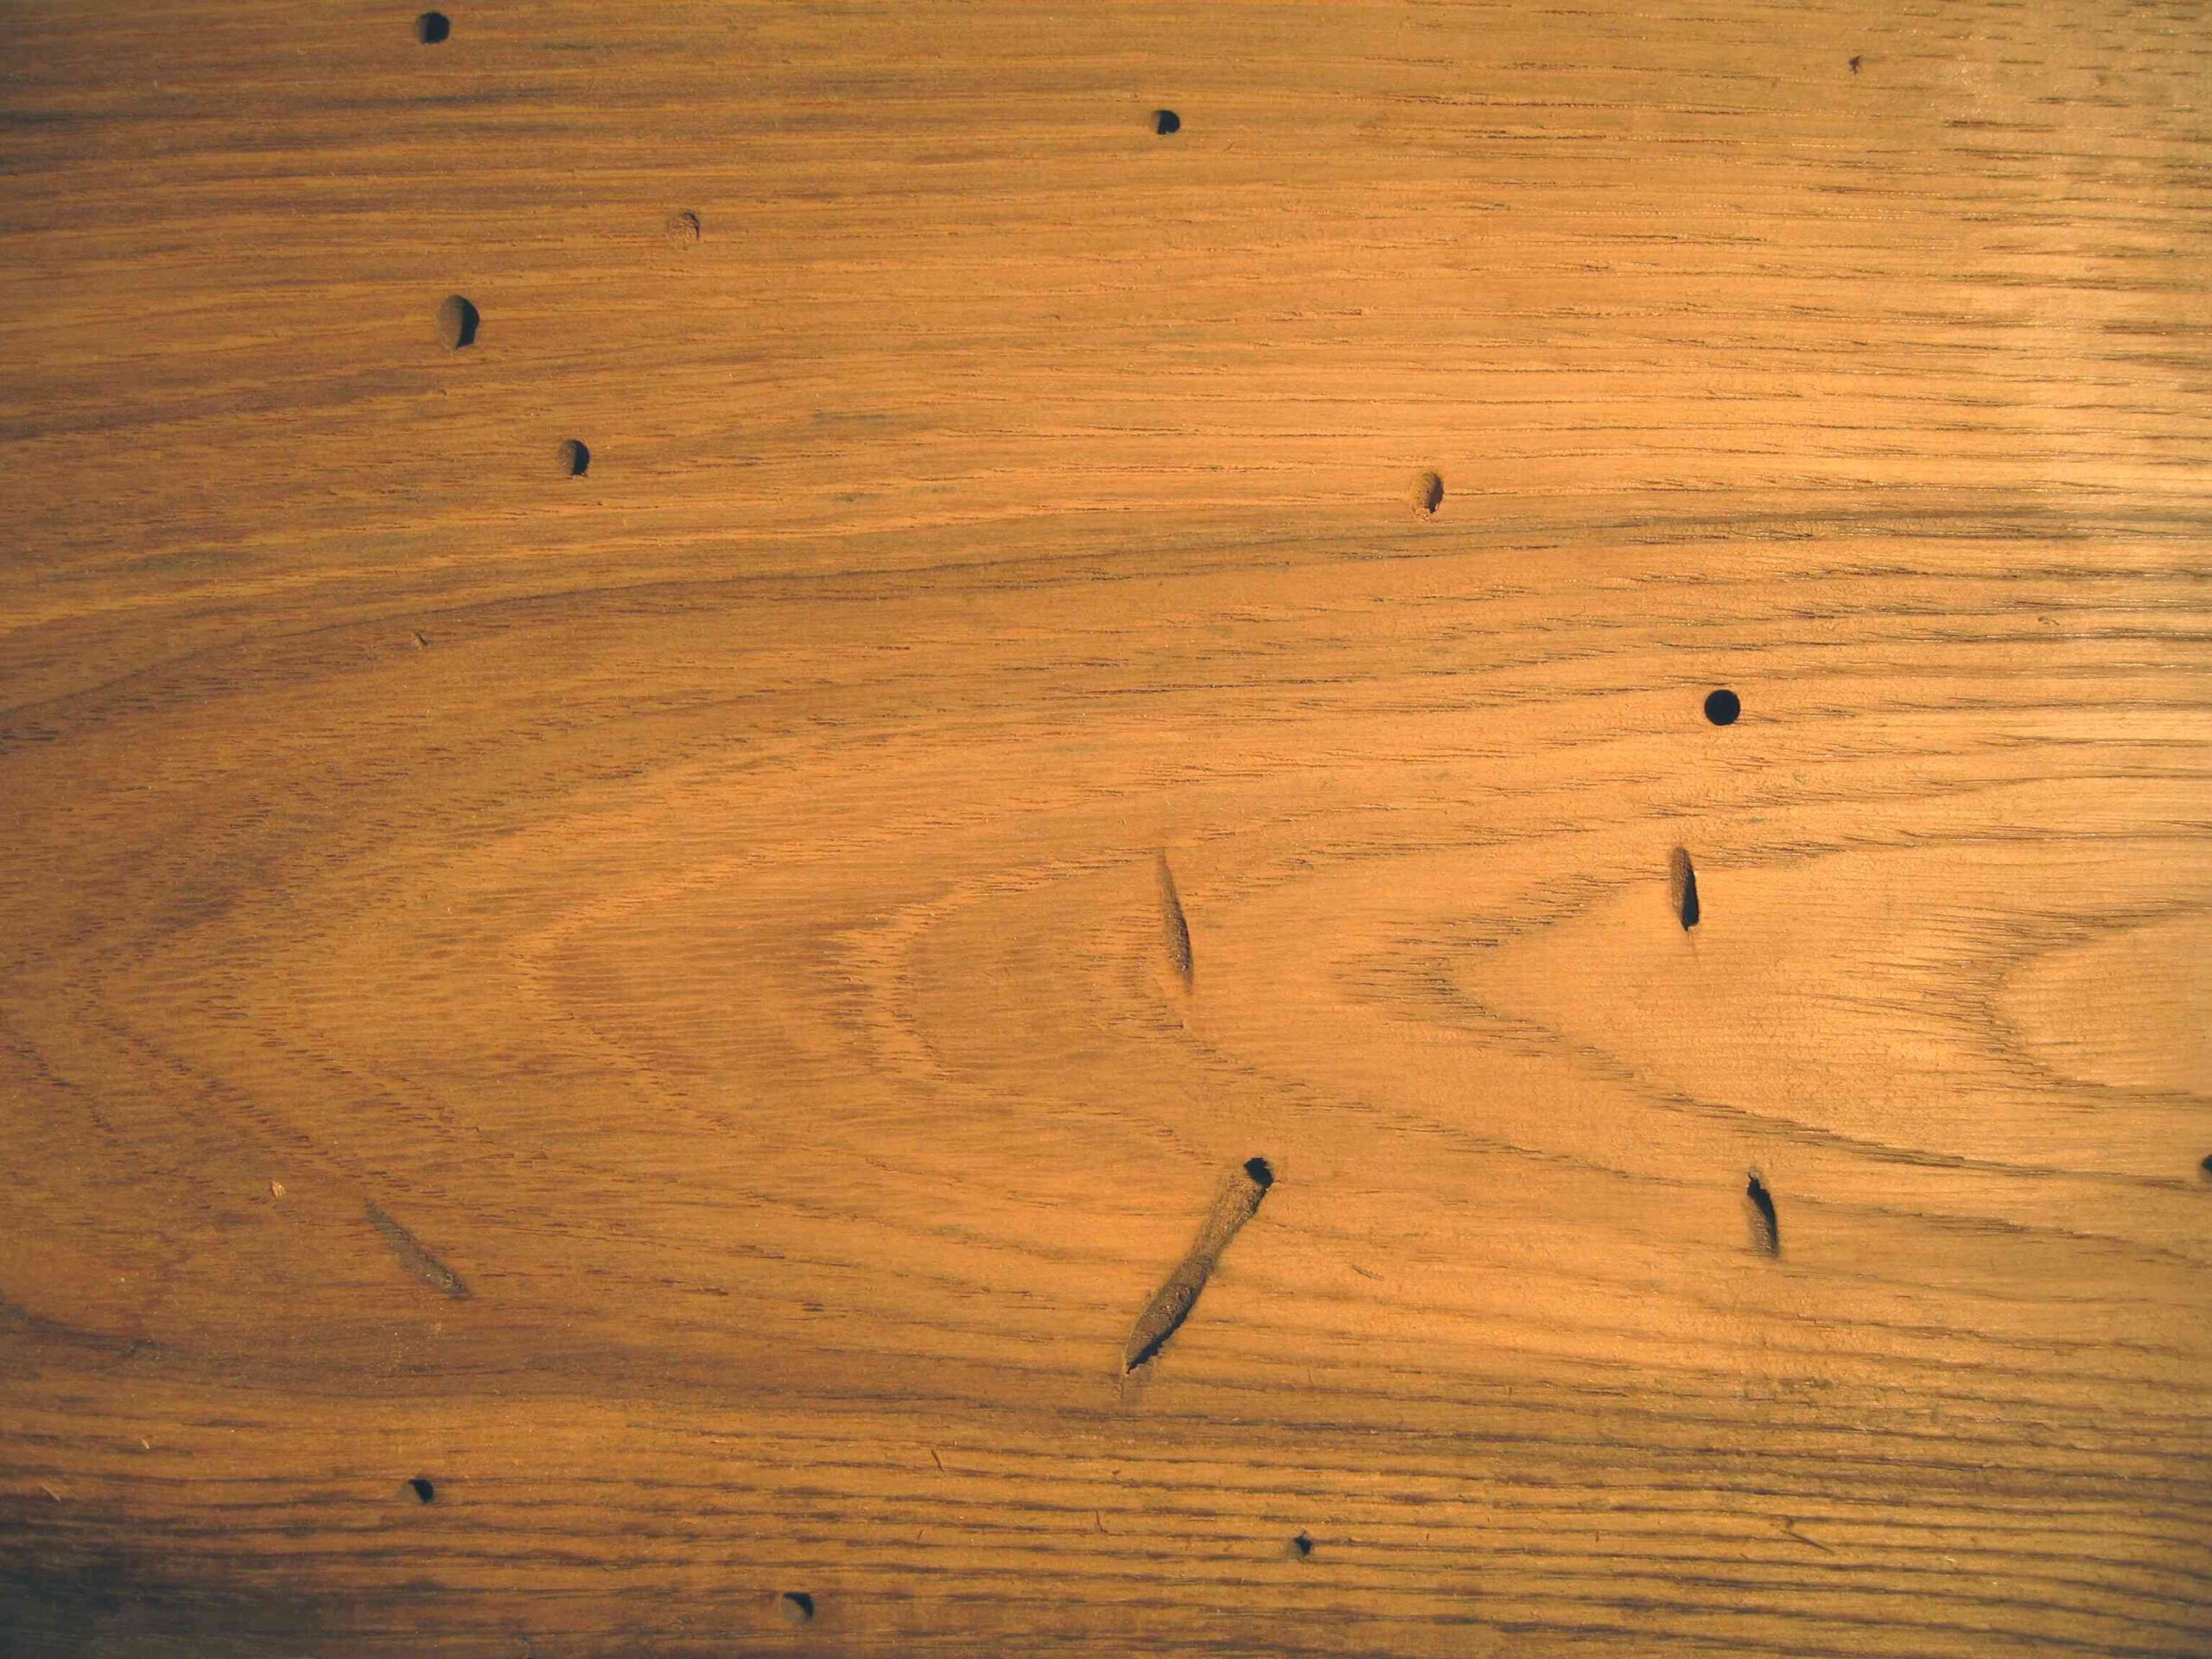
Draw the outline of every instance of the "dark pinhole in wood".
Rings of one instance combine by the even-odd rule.
[[[785,1618],[793,1624],[805,1624],[815,1617],[816,1608],[814,1598],[807,1592],[784,1592],[779,1599],[779,1605]]]
[[[1274,1177],[1271,1166],[1264,1157],[1255,1156],[1245,1162],[1244,1168],[1246,1174],[1264,1191],[1272,1185]]]
[[[1762,1252],[1770,1256],[1779,1256],[1778,1220],[1773,1198],[1757,1173],[1752,1171],[1748,1177],[1745,1196],[1752,1213],[1754,1241]]]
[[[2201,1162],[2200,1168],[2202,1174],[2208,1179],[2212,1179],[2212,1154],[2208,1154]]]
[[[1862,58],[1859,55],[1853,55],[1847,60],[1850,72],[1855,75],[1860,73],[1862,63]]]
[[[588,446],[579,440],[569,439],[562,444],[560,453],[562,467],[566,476],[575,478],[585,475],[590,464],[591,455]]]
[[[1724,727],[1734,723],[1741,713],[1740,697],[1731,690],[1721,687],[1710,692],[1705,700],[1704,708],[1705,715],[1713,725]]]
[[[1173,110],[1161,109],[1154,111],[1152,118],[1154,133],[1159,136],[1171,136],[1179,132],[1181,123],[1179,116]]]
[[[432,1503],[435,1497],[435,1488],[432,1481],[426,1478],[419,1476],[408,1481],[409,1488],[420,1503],[426,1504]]]
[[[480,315],[471,301],[459,295],[447,296],[440,306],[437,317],[440,336],[449,349],[457,350],[471,346],[474,343],[480,321]]]
[[[1308,1534],[1301,1532],[1294,1537],[1291,1542],[1292,1551],[1296,1559],[1304,1560],[1310,1558],[1314,1549],[1314,1541]]]
[[[421,44],[435,44],[446,42],[451,33],[450,20],[441,11],[426,11],[416,19],[414,26],[415,39]]]
[[[1678,847],[1671,853],[1669,863],[1669,881],[1671,903],[1684,931],[1698,926],[1700,918],[1700,908],[1694,866],[1687,850]]]
[[[1428,470],[1421,474],[1414,485],[1414,500],[1417,509],[1424,514],[1433,515],[1440,510],[1445,493],[1444,483],[1440,474]]]

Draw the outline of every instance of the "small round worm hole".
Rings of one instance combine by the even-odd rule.
[[[671,241],[680,246],[687,246],[700,242],[702,233],[702,225],[699,213],[685,209],[671,214],[667,223],[667,232]]]
[[[784,1592],[779,1599],[779,1608],[786,1621],[795,1625],[803,1625],[811,1621],[816,1612],[815,1599],[807,1592]]]
[[[428,1504],[434,1501],[436,1494],[434,1483],[426,1477],[417,1476],[408,1481],[408,1486],[420,1503]]]
[[[1154,111],[1152,118],[1153,130],[1159,136],[1171,136],[1179,132],[1181,123],[1179,115],[1173,110],[1160,109]]]
[[[1301,1560],[1310,1559],[1314,1550],[1314,1541],[1308,1533],[1301,1531],[1291,1540],[1290,1553],[1294,1559]]]
[[[1713,725],[1724,727],[1734,723],[1741,713],[1741,702],[1738,695],[1727,688],[1719,688],[1712,691],[1705,700],[1704,711],[1707,718]]]
[[[1412,497],[1416,509],[1425,515],[1433,515],[1440,510],[1444,496],[1444,483],[1440,474],[1432,470],[1422,473],[1415,481]]]
[[[591,455],[588,447],[581,441],[572,438],[563,442],[560,449],[560,463],[565,476],[574,478],[584,476],[590,466]]]
[[[421,14],[415,21],[414,35],[419,44],[441,44],[448,40],[451,32],[450,20],[444,13],[433,10]]]

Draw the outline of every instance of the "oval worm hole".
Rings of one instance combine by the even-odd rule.
[[[480,321],[480,315],[473,302],[463,296],[451,295],[440,304],[437,315],[439,335],[449,350],[460,350],[474,345]]]

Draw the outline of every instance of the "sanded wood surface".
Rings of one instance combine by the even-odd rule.
[[[2212,12],[2183,3],[466,4],[437,29],[376,4],[8,1],[0,49],[0,1652],[46,1656],[659,1655],[2205,1656],[2212,1644]]]

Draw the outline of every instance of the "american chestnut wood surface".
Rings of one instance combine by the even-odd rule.
[[[2197,0],[1127,4],[451,3],[441,41],[401,7],[282,0],[6,0],[0,49],[0,1650],[12,1656],[2206,1656],[2212,1648],[2212,11]]]

